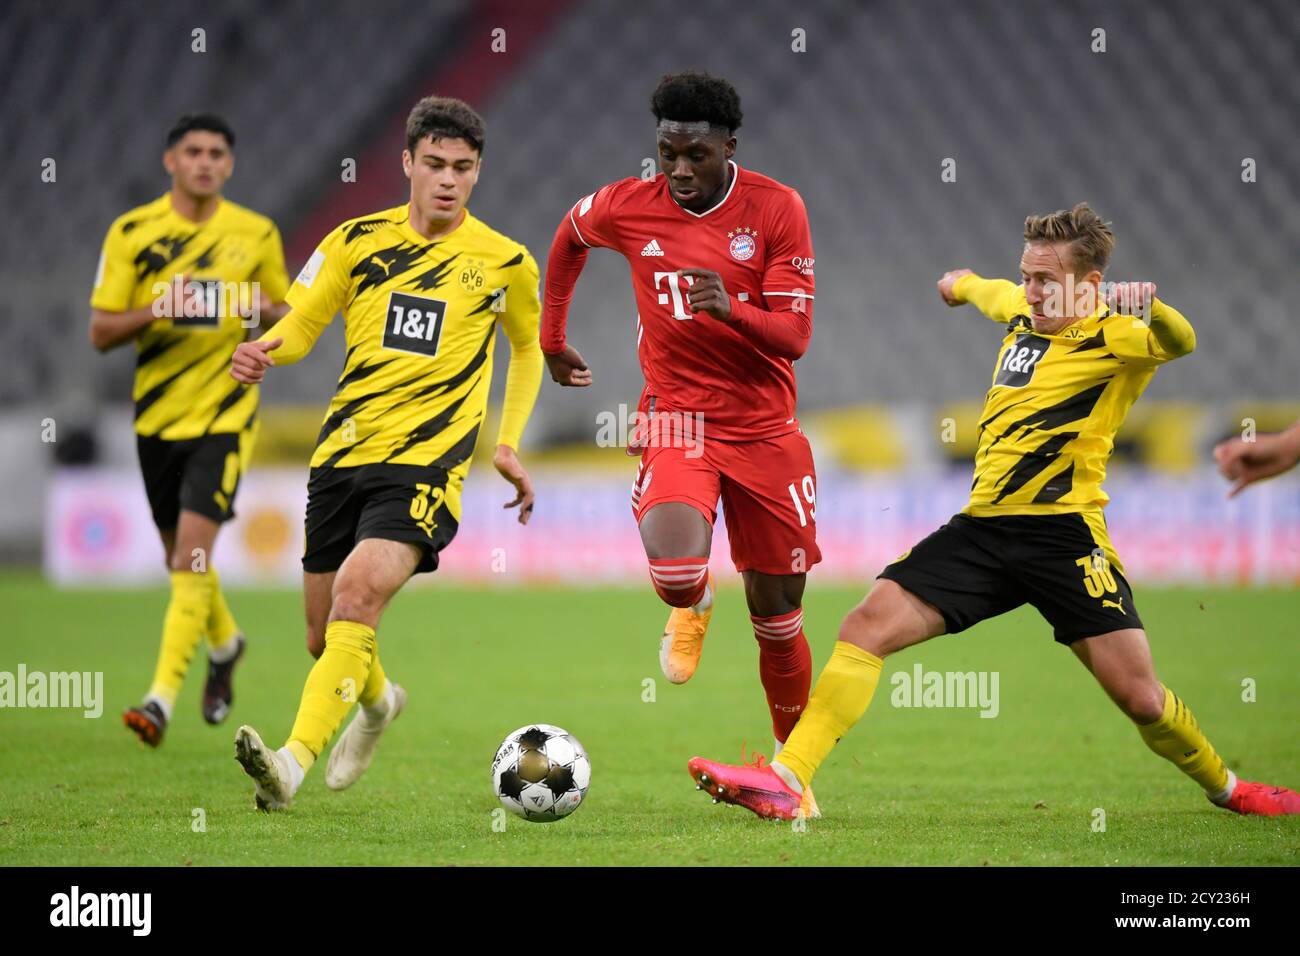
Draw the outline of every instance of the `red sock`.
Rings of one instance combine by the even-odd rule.
[[[765,690],[773,722],[774,737],[783,743],[796,724],[807,703],[811,684],[812,670],[811,652],[803,630],[803,613],[801,608],[786,614],[770,617],[750,616],[760,650],[759,665],[761,681]]]
[[[666,603],[674,607],[688,607],[698,602],[703,596],[708,581],[708,557],[690,557],[686,558],[649,558],[651,578],[657,592]]]

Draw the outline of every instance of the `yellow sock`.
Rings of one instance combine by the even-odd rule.
[[[357,622],[335,621],[327,624],[324,651],[313,667],[306,681],[297,715],[289,739],[286,744],[304,770],[308,769],[326,746],[366,684],[376,651],[375,629]]]
[[[1142,738],[1151,750],[1170,761],[1212,795],[1225,795],[1230,779],[1230,772],[1201,730],[1187,705],[1166,687],[1163,715],[1157,722],[1136,726]]]
[[[863,716],[871,701],[883,669],[883,660],[850,643],[838,641],[829,661],[819,676],[806,708],[775,760],[791,770],[805,788],[809,785],[818,767],[841,737]]]
[[[207,574],[190,571],[171,571],[171,597],[165,614],[161,647],[149,696],[158,698],[165,702],[169,716],[180,690],[194,652],[206,628],[210,612],[211,594],[211,580]]]
[[[211,579],[211,608],[207,624],[207,635],[210,648],[220,648],[228,644],[239,632],[237,624],[225,601],[219,576],[214,568],[209,567],[207,574]]]
[[[374,705],[381,699],[386,681],[386,676],[380,661],[376,647],[365,684],[359,696],[359,703],[363,706],[369,707]]]

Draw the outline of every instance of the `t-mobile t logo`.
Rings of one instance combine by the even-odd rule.
[[[692,313],[686,310],[682,293],[680,273],[676,271],[660,272],[656,271],[654,275],[655,289],[660,290],[662,281],[667,280],[667,292],[658,292],[658,303],[662,305],[669,305],[671,296],[672,312],[673,318],[679,320],[689,320],[693,318]],[[685,281],[688,286],[693,282],[688,276]]]

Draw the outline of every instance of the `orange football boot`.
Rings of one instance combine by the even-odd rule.
[[[712,596],[710,607],[699,613],[689,607],[673,609],[661,638],[660,651],[661,670],[667,679],[674,684],[683,684],[693,676],[701,657],[703,644],[716,599],[713,574],[709,573],[707,586]]]

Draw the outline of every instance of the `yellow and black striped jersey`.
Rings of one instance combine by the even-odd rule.
[[[538,267],[527,249],[468,214],[451,233],[431,241],[422,236],[410,225],[407,204],[344,223],[328,235],[308,261],[287,295],[292,311],[262,338],[284,337],[284,344],[271,353],[278,365],[297,360],[305,354],[337,311],[343,313],[347,349],[343,369],[318,437],[311,467],[346,467],[380,463],[467,467],[484,417],[492,372],[494,336],[499,322],[511,341],[512,355],[499,442],[516,447],[540,385],[542,361],[539,340]]]
[[[112,223],[104,242],[90,302],[92,308],[110,312],[125,312],[152,305],[177,275],[205,284],[210,295],[206,316],[156,319],[136,336],[136,368],[133,391],[136,432],[169,440],[185,440],[207,434],[239,432],[253,423],[257,408],[257,389],[237,384],[228,373],[232,352],[248,333],[237,311],[241,300],[252,301],[254,283],[274,302],[282,301],[289,285],[279,231],[269,218],[223,199],[210,219],[198,224],[177,214],[168,193],[128,212]]]
[[[954,285],[954,297],[974,304],[991,319],[1008,326],[981,417],[971,496],[965,512],[977,517],[1005,514],[1046,514],[1098,511],[1109,499],[1101,487],[1117,431],[1160,364],[1192,351],[1195,333],[1182,315],[1157,299],[1152,307],[1150,327],[1136,316],[1111,313],[1103,304],[1092,314],[1051,335],[1033,331],[1023,285],[966,274]],[[1163,328],[1165,342],[1177,342],[1176,347],[1163,347],[1152,328]]]

